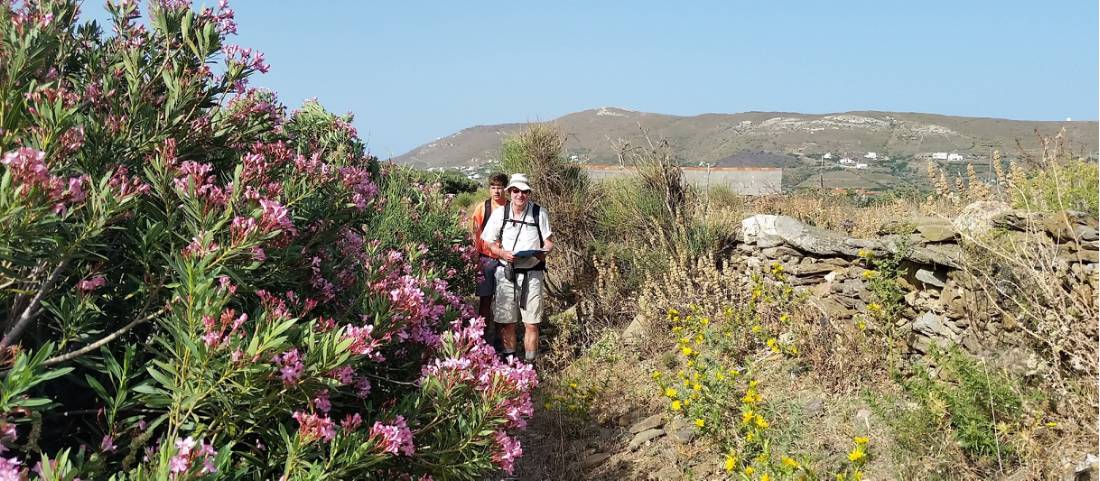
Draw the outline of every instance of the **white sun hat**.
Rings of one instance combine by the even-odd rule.
[[[532,190],[528,182],[527,175],[520,173],[516,173],[511,175],[509,182],[505,190],[509,190],[513,188],[516,188],[522,191],[528,191]]]

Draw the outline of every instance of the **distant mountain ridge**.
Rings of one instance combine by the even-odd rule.
[[[791,157],[831,152],[835,156],[861,156],[868,152],[913,156],[938,152],[958,153],[968,158],[986,158],[996,148],[1009,157],[1018,152],[1017,141],[1026,151],[1039,148],[1036,130],[1045,135],[1054,135],[1064,126],[1071,150],[1095,157],[1098,150],[1098,121],[1028,121],[916,113],[861,111],[817,115],[780,112],[754,112],[681,116],[642,112],[614,107],[603,107],[569,114],[551,121],[567,135],[566,151],[578,159],[597,164],[615,163],[616,157],[612,141],[644,142],[643,129],[652,140],[667,139],[684,162],[734,166],[741,165],[783,167]],[[397,163],[423,168],[476,166],[499,158],[501,141],[507,136],[519,132],[525,124],[511,123],[471,127],[416,148],[393,159]],[[764,160],[774,153],[774,165]]]

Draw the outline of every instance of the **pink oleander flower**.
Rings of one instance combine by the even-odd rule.
[[[99,447],[101,452],[107,453],[114,452],[117,448],[114,442],[114,438],[109,434],[103,436]]]
[[[377,438],[382,452],[388,452],[392,454],[403,454],[407,456],[413,455],[415,451],[415,447],[411,430],[409,429],[403,416],[398,415],[392,424],[384,424],[376,421],[370,431],[371,438]]]
[[[327,414],[331,409],[331,403],[329,399],[329,390],[322,390],[313,400],[313,406],[319,411]]]
[[[381,354],[376,351],[381,345],[381,340],[372,337],[372,333],[374,329],[374,325],[359,326],[349,325],[346,326],[343,338],[354,340],[349,349],[352,353],[369,357],[373,360],[379,361],[383,361]]]
[[[287,385],[296,385],[304,370],[304,365],[301,361],[297,349],[293,349],[282,354],[275,356],[274,361],[281,365],[279,371],[283,382]]]
[[[349,366],[346,366],[330,371],[329,376],[337,380],[342,385],[348,385],[354,383],[355,370]]]
[[[372,386],[368,378],[364,377],[359,377],[355,382],[356,396],[362,399],[367,398],[371,392]]]
[[[341,426],[344,430],[348,432],[355,431],[362,423],[362,418],[359,413],[347,414],[341,422]]]
[[[297,411],[293,413],[293,418],[299,422],[299,435],[308,442],[323,439],[327,442],[333,440],[335,436],[335,428],[332,419],[327,416],[306,413],[301,411]]]
[[[27,469],[20,469],[21,463],[18,458],[12,457],[13,458],[0,457],[0,481],[23,481],[27,479]]]
[[[495,439],[499,450],[493,454],[492,460],[508,474],[513,474],[515,460],[521,457],[523,452],[520,441],[510,437],[502,431],[495,432]]]
[[[96,275],[88,279],[83,280],[77,283],[77,289],[82,293],[87,294],[92,292],[105,285],[106,281],[104,275]]]
[[[289,215],[289,210],[278,202],[273,200],[265,199],[260,199],[259,202],[262,209],[262,215],[260,221],[261,227],[268,230],[279,229],[294,233],[294,225]]]

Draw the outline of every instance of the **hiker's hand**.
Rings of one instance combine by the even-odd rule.
[[[540,261],[544,261],[546,256],[547,251],[542,251],[535,253],[534,256],[535,257]]]
[[[500,259],[506,261],[510,263],[514,261],[515,257],[512,252],[504,249],[499,249]]]

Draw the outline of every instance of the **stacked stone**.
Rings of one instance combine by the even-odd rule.
[[[908,344],[915,354],[927,353],[934,345],[943,348],[959,344],[972,353],[981,354],[993,345],[983,347],[983,340],[993,338],[1003,343],[1002,331],[1012,331],[1011,320],[997,319],[977,281],[961,267],[962,250],[958,243],[959,233],[980,236],[996,228],[1004,235],[1022,238],[1044,231],[1047,241],[1058,244],[1054,268],[1074,278],[1083,298],[1094,299],[1098,286],[1097,264],[1100,259],[1100,239],[1097,228],[1097,219],[1080,213],[1028,214],[998,202],[983,201],[970,205],[955,219],[916,217],[888,222],[875,239],[857,239],[808,225],[790,217],[769,215],[756,215],[743,220],[733,265],[741,271],[747,283],[752,273],[766,270],[774,263],[781,264],[790,284],[811,294],[809,301],[827,318],[838,321],[852,320],[858,313],[866,313],[868,304],[875,301],[859,259],[861,251],[877,256],[891,255],[900,243],[906,246],[899,282],[905,292],[903,309],[895,327],[909,333]]]

